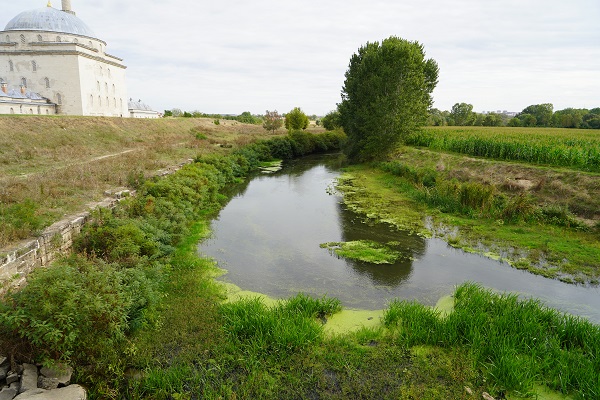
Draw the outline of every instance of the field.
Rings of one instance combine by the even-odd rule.
[[[105,190],[135,186],[140,177],[153,175],[201,154],[229,152],[229,148],[245,144],[270,135],[260,126],[243,124],[232,121],[222,121],[217,127],[211,119],[174,118],[153,120],[85,117],[0,117],[0,249],[14,242],[31,236],[60,219],[65,215],[85,210],[88,203],[103,200]]]
[[[573,168],[585,171],[600,172],[600,132],[593,130],[585,130],[550,128],[497,128],[475,127],[430,127],[409,137],[406,145],[426,147],[435,150],[448,151],[473,156],[491,158],[502,160],[518,161],[542,165]]]

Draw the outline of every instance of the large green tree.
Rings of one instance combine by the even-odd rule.
[[[297,107],[285,115],[285,127],[290,131],[305,129],[308,127],[310,121],[307,115],[298,107]]]
[[[421,44],[393,36],[380,42],[366,43],[351,57],[342,92],[342,101],[339,105],[342,125],[348,137],[347,153],[352,160],[368,160],[383,157],[391,151],[409,134],[425,124],[433,101],[431,95],[438,81],[439,67],[433,59],[425,59],[425,51]]]
[[[459,126],[469,126],[474,124],[476,116],[473,112],[473,105],[465,103],[456,103],[452,108],[450,114],[454,125]]]
[[[535,124],[529,124],[528,126],[548,127],[552,125],[553,111],[553,105],[549,103],[543,103],[545,104],[531,105],[525,108],[518,116],[522,121],[524,116],[529,119],[530,123],[533,120],[529,117],[526,116],[531,114],[535,119]]]

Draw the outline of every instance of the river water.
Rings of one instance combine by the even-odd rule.
[[[212,236],[199,244],[199,253],[216,259],[220,267],[229,271],[220,279],[234,284],[245,290],[262,293],[275,298],[287,298],[300,292],[320,297],[326,295],[340,299],[345,307],[371,310],[382,309],[394,298],[414,300],[432,306],[442,297],[453,293],[455,286],[471,280],[494,290],[515,292],[526,297],[534,297],[551,307],[588,318],[600,324],[600,288],[567,284],[514,269],[505,263],[455,249],[438,239],[428,239],[392,228],[385,224],[365,224],[360,216],[344,208],[339,197],[330,194],[329,188],[340,174],[341,158],[336,154],[289,161],[282,171],[269,175],[259,175],[232,189],[231,200],[212,223]],[[329,242],[345,242],[355,240],[369,240],[385,244],[393,243],[393,248],[404,255],[393,265],[377,265],[337,258],[319,244]]]

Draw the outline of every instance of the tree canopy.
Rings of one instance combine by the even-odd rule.
[[[281,115],[276,111],[278,110],[272,111],[266,110],[266,113],[263,119],[264,120],[263,124],[263,128],[274,133],[278,129],[282,127],[283,123],[283,119]]]
[[[299,130],[308,128],[309,122],[309,118],[299,107],[295,107],[294,109],[285,115],[285,127],[290,131]]]
[[[339,105],[342,125],[348,137],[347,153],[351,159],[366,160],[382,157],[394,149],[404,137],[425,124],[428,117],[428,111],[432,105],[431,94],[438,81],[439,67],[433,59],[425,59],[424,47],[420,44],[393,36],[380,42],[366,43],[351,57],[342,92],[342,101]]]

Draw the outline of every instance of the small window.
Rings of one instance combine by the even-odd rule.
[[[6,42],[9,43],[11,42],[10,37],[8,34],[6,37]]]
[[[93,106],[94,104],[94,100],[93,95],[90,95],[90,106]]]
[[[57,98],[57,104],[61,105],[62,103],[62,95],[59,93],[56,98]]]
[[[23,87],[27,87],[27,81],[25,77],[22,77],[21,80],[21,84]]]
[[[33,108],[32,110],[30,107],[29,114],[34,114]]]
[[[43,42],[43,37],[40,35],[37,36],[38,42]]]
[[[117,102],[116,98],[113,98],[114,106],[114,108],[117,108]]]
[[[37,109],[38,116],[39,115],[41,114],[41,106],[38,106]]]
[[[10,72],[14,72],[14,65],[12,61],[9,61],[9,68]]]
[[[93,48],[93,44],[92,41],[89,41],[88,43],[90,48]]]
[[[78,39],[76,38],[72,41],[76,44],[78,43]]]
[[[21,33],[20,38],[22,44],[26,44],[26,39],[24,35],[22,34]]]
[[[109,67],[108,72],[108,77],[111,78],[111,71]]]
[[[48,88],[50,88],[50,81],[48,77],[44,78],[45,83],[45,87]]]
[[[56,42],[61,42],[62,40],[60,36],[57,36],[56,38]]]
[[[100,91],[100,83],[101,82],[97,81],[97,90]]]
[[[105,90],[108,94],[108,83],[105,82]]]
[[[112,93],[115,94],[116,90],[116,88],[114,84],[112,86]]]
[[[32,61],[32,70],[33,72],[37,72],[37,65],[36,61]]]
[[[46,114],[49,115],[49,109],[46,109]]]
[[[14,108],[10,108],[10,114],[14,114],[15,113]]]
[[[101,107],[102,105],[101,101],[101,97],[99,95],[98,98],[98,106]]]
[[[106,97],[106,107],[110,107],[109,97]]]

